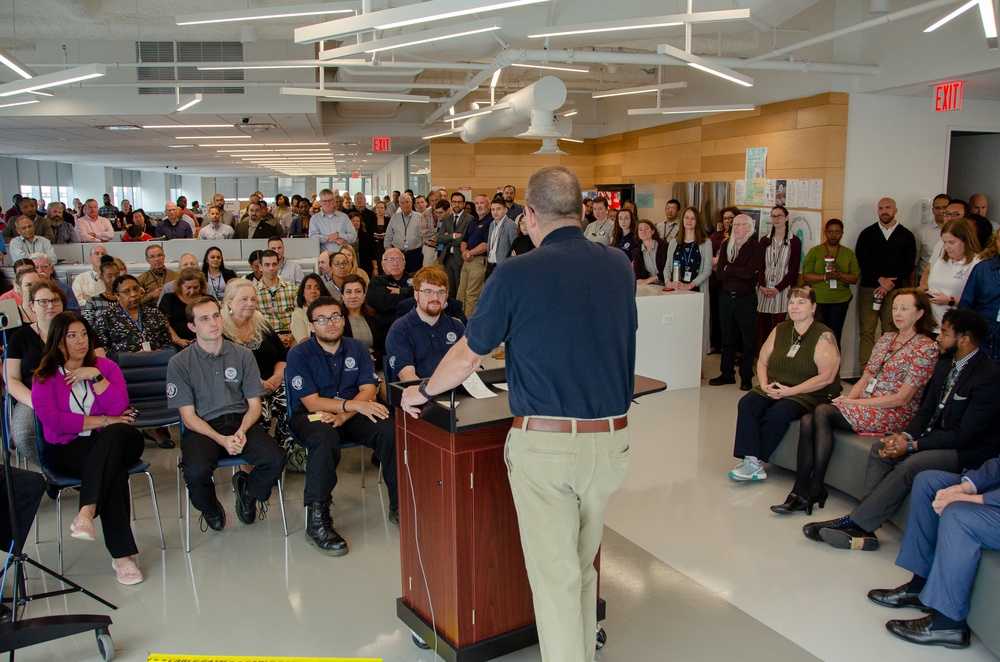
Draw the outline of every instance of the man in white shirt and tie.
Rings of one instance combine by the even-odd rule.
[[[18,216],[14,222],[14,227],[19,236],[13,238],[10,242],[8,249],[12,262],[16,262],[21,259],[28,258],[35,253],[45,253],[53,261],[57,260],[55,252],[50,241],[44,237],[35,237],[35,223],[27,216]]]

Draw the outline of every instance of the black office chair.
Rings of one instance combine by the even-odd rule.
[[[169,348],[150,352],[124,352],[119,354],[117,361],[125,380],[130,406],[134,407],[139,413],[134,423],[135,427],[142,429],[163,427],[179,423],[180,419],[178,410],[169,408],[166,390],[166,376],[168,363],[175,353],[174,348]]]

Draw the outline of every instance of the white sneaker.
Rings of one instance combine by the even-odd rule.
[[[762,463],[753,461],[746,458],[729,473],[729,478],[735,481],[759,481],[767,479],[767,475]]]

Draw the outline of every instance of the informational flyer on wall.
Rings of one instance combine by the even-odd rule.
[[[766,179],[766,163],[767,147],[759,147],[757,148],[748,148],[747,151],[745,169],[745,177],[747,180],[756,179]]]

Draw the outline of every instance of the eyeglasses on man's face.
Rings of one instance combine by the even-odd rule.
[[[335,324],[339,323],[344,320],[342,314],[333,314],[329,316],[320,316],[311,321],[313,323],[319,326],[323,327],[331,323]]]
[[[447,290],[438,290],[422,289],[416,291],[425,297],[430,298],[442,299],[443,300],[447,298],[448,294]]]
[[[405,258],[391,257],[385,257],[382,261],[386,263],[401,263],[405,262]]]

